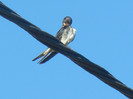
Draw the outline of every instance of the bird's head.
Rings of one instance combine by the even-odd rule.
[[[72,24],[72,18],[68,16],[66,16],[63,20],[63,25],[64,27],[69,26]]]

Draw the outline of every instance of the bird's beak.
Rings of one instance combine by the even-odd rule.
[[[69,26],[69,24],[67,23],[63,23],[64,28],[65,26]]]

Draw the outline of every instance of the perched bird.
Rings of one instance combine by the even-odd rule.
[[[64,45],[68,45],[69,43],[73,41],[74,38],[76,33],[76,29],[72,28],[71,26],[72,22],[72,18],[68,16],[66,16],[63,20],[63,24],[60,30],[57,32],[56,37],[57,39],[61,41]],[[44,63],[50,59],[58,53],[58,52],[55,51],[50,48],[49,48],[46,50],[38,56],[31,61],[34,61],[38,59],[38,58],[42,57],[42,59],[37,63],[41,64]]]

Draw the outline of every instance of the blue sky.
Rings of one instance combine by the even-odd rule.
[[[118,79],[128,86],[133,88],[133,71],[132,73],[133,67],[133,27],[133,1],[131,0],[73,0],[69,0],[65,1],[61,0],[12,0],[8,1],[2,0],[2,2],[19,14],[24,18],[39,27],[43,30],[53,35],[59,30],[62,24],[62,19],[66,16],[70,16],[73,18],[73,22],[72,27],[76,28],[77,30],[76,38],[69,46],[76,51],[80,53],[86,57],[90,60],[106,69]],[[127,99],[126,97],[114,89],[104,83],[98,79],[94,76],[84,70],[64,56],[60,54],[56,55],[53,59],[42,65],[37,64],[38,61],[32,62],[31,60],[46,49],[47,47],[42,44],[35,39],[25,31],[13,23],[1,17],[0,18],[0,28],[1,32],[0,41],[0,81],[0,99]]]

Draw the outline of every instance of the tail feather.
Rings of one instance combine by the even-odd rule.
[[[33,61],[34,61],[38,59],[43,56],[43,53],[41,53],[41,54],[32,60]]]
[[[44,54],[40,61],[38,63],[40,64],[50,52],[46,53],[48,54]]]
[[[46,56],[42,58],[45,58],[51,51],[51,49],[49,48],[46,50],[38,56],[31,61],[34,61],[42,57],[42,56]],[[41,60],[42,60],[42,59],[41,58]]]
[[[53,52],[49,54],[46,58],[44,56],[43,60],[40,61],[39,64],[42,64],[46,62],[56,55],[57,53],[58,52]]]

